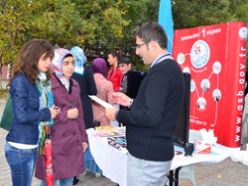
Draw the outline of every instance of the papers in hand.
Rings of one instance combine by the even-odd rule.
[[[97,97],[93,95],[89,95],[89,96],[92,100],[96,102],[105,108],[114,108],[112,105]]]

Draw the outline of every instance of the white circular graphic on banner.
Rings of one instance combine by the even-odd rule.
[[[194,80],[191,80],[190,87],[190,92],[194,92],[196,88],[196,84]]]
[[[189,67],[185,67],[184,69],[183,67],[183,73],[187,73],[190,74],[190,68]]]
[[[214,101],[220,101],[221,99],[221,95],[222,97],[221,91],[219,89],[215,89],[212,94]]]
[[[200,110],[205,110],[207,105],[207,102],[205,98],[201,97],[199,99],[198,97],[197,104],[197,108]]]
[[[240,27],[239,34],[240,38],[243,39],[247,39],[248,35],[248,31],[247,27],[242,27],[241,29]]]
[[[179,53],[177,57],[177,61],[179,65],[180,63],[180,65],[184,63],[185,61],[185,55],[183,53]]]
[[[207,79],[203,79],[201,82],[201,87],[204,92],[207,92],[210,88],[210,81]]]
[[[191,49],[190,57],[192,65],[194,68],[198,69],[202,68],[207,65],[208,62],[210,57],[210,50],[208,45],[205,41],[201,40],[197,40],[193,45]]]
[[[218,61],[217,61],[213,63],[212,70],[214,74],[218,75],[221,71],[222,66],[220,62]]]

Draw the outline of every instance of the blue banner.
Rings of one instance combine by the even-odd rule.
[[[170,53],[172,53],[173,38],[174,34],[173,24],[172,13],[171,0],[162,0],[160,1],[159,14],[159,23],[164,29],[166,33],[168,39],[168,43],[167,48]]]

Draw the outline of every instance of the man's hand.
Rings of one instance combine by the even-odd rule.
[[[123,93],[119,92],[114,92],[112,96],[113,102],[120,105],[129,107],[132,99],[128,97],[128,96]]]
[[[115,116],[117,111],[119,111],[117,109],[113,108],[109,108],[105,109],[105,114],[107,118],[111,121],[112,121],[116,120]]]

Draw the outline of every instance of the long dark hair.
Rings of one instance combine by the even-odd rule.
[[[113,51],[109,52],[109,55],[112,55],[113,57],[117,57],[117,61],[119,62],[119,60],[123,57],[124,53],[122,50],[116,50],[118,51]]]
[[[54,51],[53,50],[52,45],[49,41],[42,39],[33,39],[24,45],[21,49],[18,54],[14,65],[13,66],[11,74],[11,81],[17,74],[21,73],[24,74],[31,83],[34,83],[37,78],[39,71],[37,67],[38,62],[44,53],[45,54],[43,58],[45,59],[49,58],[52,59],[54,55]],[[48,77],[50,77],[50,72],[47,72]]]

